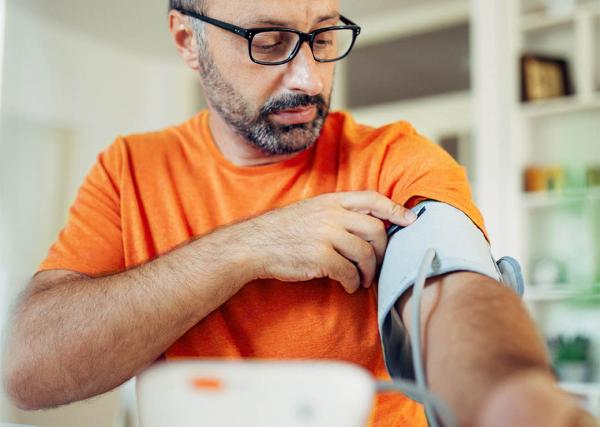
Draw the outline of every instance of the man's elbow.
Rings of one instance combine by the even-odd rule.
[[[7,394],[11,401],[17,408],[28,411],[46,409],[57,406],[52,400],[55,398],[49,390],[44,390],[39,381],[36,381],[37,372],[33,362],[24,357],[16,356],[7,352],[2,368],[2,383]]]
[[[2,381],[5,391],[13,404],[20,409],[28,411],[42,409],[42,406],[36,397],[32,395],[29,383],[24,379],[28,377],[24,366],[10,359],[4,362],[2,369]]]

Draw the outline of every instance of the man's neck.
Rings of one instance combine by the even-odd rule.
[[[285,160],[295,156],[297,154],[277,155],[268,155],[252,145],[230,127],[227,123],[223,121],[219,114],[210,109],[209,118],[209,125],[212,135],[215,144],[224,157],[232,163],[238,166],[252,166],[267,165]]]

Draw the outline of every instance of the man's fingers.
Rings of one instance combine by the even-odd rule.
[[[413,223],[418,218],[413,212],[398,204],[386,197],[374,191],[366,191],[364,192],[355,192],[339,193],[339,202],[343,208],[357,212],[374,216],[382,220],[387,220],[398,225],[407,226]]]
[[[376,256],[378,267],[382,263],[387,245],[387,236],[384,224],[380,219],[374,217],[351,211],[345,211],[340,220],[340,225],[353,234],[372,245]]]
[[[334,249],[342,256],[355,264],[359,271],[360,275],[360,285],[366,288],[370,286],[374,279],[377,267],[377,262],[373,246],[364,240],[350,233],[338,234],[332,242]]]
[[[343,256],[333,250],[335,255],[328,260],[327,271],[329,277],[334,280],[340,282],[346,291],[351,294],[355,292],[360,286],[360,275],[356,265]]]

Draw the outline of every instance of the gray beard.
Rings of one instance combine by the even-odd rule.
[[[212,57],[205,47],[199,53],[200,74],[202,79],[205,95],[209,104],[222,118],[232,128],[249,143],[264,153],[270,155],[283,155],[297,153],[310,148],[317,140],[329,111],[329,104],[322,95],[313,96],[297,94],[288,94],[269,100],[258,112],[253,112],[241,93],[237,92],[230,83],[226,81],[214,63]],[[317,117],[312,121],[308,123],[287,126],[274,123],[269,119],[269,114],[278,111],[310,105],[315,105],[317,109]]]

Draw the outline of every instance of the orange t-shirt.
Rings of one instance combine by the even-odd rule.
[[[463,211],[483,230],[483,219],[472,201],[465,171],[446,152],[421,136],[405,121],[376,129],[356,124],[348,113],[330,113],[317,144],[288,160],[263,166],[241,167],[234,165],[223,156],[212,139],[205,110],[183,124],[162,131],[120,138],[101,154],[85,181],[71,210],[68,223],[39,269],[71,270],[94,276],[122,270],[148,261],[189,240],[224,225],[324,193],[373,189],[401,204],[412,205],[422,198],[444,201]],[[348,295],[339,283],[326,278],[299,283],[260,280],[249,283],[227,302],[192,328],[164,353],[167,360],[182,357],[264,358],[269,359],[326,359],[341,360],[361,365],[379,379],[389,379],[384,365],[377,323],[377,302],[374,286]],[[401,395],[388,393],[378,396],[371,421],[372,426],[426,426],[421,406]]]

